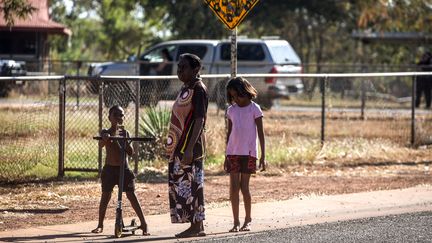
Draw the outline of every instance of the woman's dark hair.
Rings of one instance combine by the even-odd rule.
[[[229,90],[233,90],[241,97],[248,97],[249,99],[253,99],[257,97],[257,92],[255,88],[245,79],[241,77],[237,77],[230,80],[229,81],[226,87],[228,103],[232,104],[233,102],[233,97],[230,95]]]
[[[198,56],[190,53],[185,53],[180,55],[180,59],[183,58],[187,59],[189,64],[193,70],[198,67],[200,71],[202,66],[201,60]],[[199,72],[198,70],[198,74],[199,76]]]

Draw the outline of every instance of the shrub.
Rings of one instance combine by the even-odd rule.
[[[155,138],[155,140],[151,142],[147,143],[140,143],[139,150],[139,160],[154,160],[159,157],[159,158],[164,156],[165,150],[164,146],[166,138],[168,134],[169,125],[171,114],[167,108],[163,108],[149,107],[144,115],[140,117],[139,133],[143,136],[150,136]]]

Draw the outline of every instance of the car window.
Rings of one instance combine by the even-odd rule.
[[[242,61],[263,61],[265,58],[265,54],[262,45],[258,43],[238,43],[237,50],[237,60]],[[230,60],[231,58],[230,48],[230,44],[226,43],[221,45],[221,59],[224,60]]]
[[[268,47],[272,58],[275,63],[286,63],[299,64],[301,63],[300,59],[297,54],[291,46],[287,43],[283,44],[277,44],[273,45],[269,44]]]
[[[200,59],[204,59],[204,57],[207,51],[207,46],[203,45],[183,45],[179,46],[179,49],[177,53],[176,60],[178,60],[179,56],[184,53],[189,53],[197,55]]]
[[[171,57],[174,55],[175,50],[176,46],[174,45],[166,45],[159,47],[142,56],[141,59],[142,60],[147,61],[151,63],[154,63],[163,62],[163,50],[166,49]],[[169,58],[167,59],[171,59],[173,58]]]

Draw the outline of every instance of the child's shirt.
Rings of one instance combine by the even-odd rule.
[[[231,120],[232,124],[232,127],[226,150],[226,155],[249,155],[257,158],[257,131],[256,126],[255,119],[263,116],[262,110],[259,105],[252,101],[248,106],[241,107],[236,104],[229,106],[227,110],[227,118]]]

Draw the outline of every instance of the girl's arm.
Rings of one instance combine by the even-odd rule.
[[[255,119],[256,124],[257,128],[258,136],[260,143],[261,152],[261,156],[259,164],[259,168],[261,168],[263,172],[266,168],[265,155],[265,139],[264,135],[263,126],[262,117],[260,117]]]
[[[194,122],[193,130],[191,136],[190,140],[182,158],[181,164],[185,165],[190,164],[192,163],[193,157],[193,149],[200,135],[203,128],[204,120],[204,118],[196,118]]]
[[[230,119],[226,119],[228,120],[228,129],[226,139],[226,145],[228,144],[230,135],[232,130],[232,121]]]
[[[229,139],[232,129],[232,121],[228,118],[227,117],[228,124],[228,128],[226,140],[226,146],[228,145]],[[228,167],[228,165],[227,156],[225,156],[224,166],[224,170],[227,171]]]

